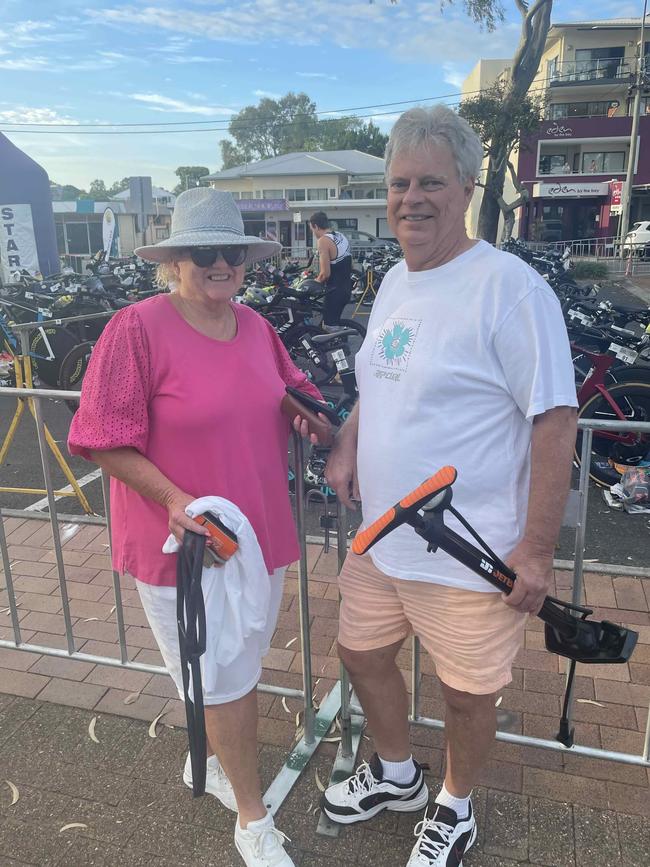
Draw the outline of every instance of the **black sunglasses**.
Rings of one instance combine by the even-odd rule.
[[[193,263],[198,267],[206,268],[214,265],[220,255],[229,266],[235,267],[243,264],[246,258],[248,249],[247,245],[230,245],[217,247],[212,246],[200,247],[193,247],[188,249],[189,255]]]

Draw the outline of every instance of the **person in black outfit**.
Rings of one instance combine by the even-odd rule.
[[[325,284],[328,290],[324,300],[325,307],[323,321],[323,325],[326,330],[339,325],[341,315],[346,305],[350,302],[351,292],[352,257],[349,241],[343,234],[331,228],[326,213],[318,210],[310,218],[310,227],[317,240],[317,248],[319,256],[319,273],[315,279]]]

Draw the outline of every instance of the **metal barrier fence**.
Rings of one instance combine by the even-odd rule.
[[[547,242],[535,241],[526,241],[526,246],[535,251],[553,250],[562,253],[569,247],[572,259],[576,262],[584,261],[604,265],[609,273],[630,276],[634,274],[643,275],[650,274],[650,247],[646,248],[646,244],[627,241],[622,243],[619,237],[615,236]]]
[[[299,577],[299,610],[303,687],[299,689],[260,684],[259,691],[303,701],[304,734],[288,755],[284,765],[264,796],[265,804],[273,813],[279,808],[338,715],[341,727],[341,741],[332,771],[331,782],[336,782],[348,775],[353,769],[364,723],[363,710],[355,702],[344,666],[340,666],[340,680],[316,710],[313,697],[313,679],[309,624],[308,575],[304,505],[305,501],[303,447],[301,438],[294,434],[294,469],[296,481],[296,514],[300,548]],[[165,667],[129,661],[119,574],[113,569],[112,580],[120,658],[116,659],[81,652],[76,650],[54,492],[47,456],[47,445],[41,405],[43,400],[79,400],[79,393],[23,388],[0,388],[0,396],[33,399],[39,447],[46,488],[59,587],[62,603],[67,649],[60,649],[22,642],[8,547],[0,508],[0,554],[5,574],[10,615],[14,640],[0,640],[0,646],[35,653],[74,659],[153,674],[167,674]],[[650,432],[650,423],[626,422],[603,422],[589,420],[578,422],[583,431],[579,488],[569,500],[575,517],[567,523],[577,529],[573,569],[572,602],[579,603],[582,595],[590,458],[594,431],[609,430]],[[497,739],[516,744],[650,767],[650,709],[649,705],[643,752],[637,755],[574,744],[569,749],[559,742],[503,731],[497,731]],[[444,728],[444,721],[422,717],[419,712],[421,675],[419,640],[413,638],[411,724],[431,728]],[[347,552],[347,522],[344,509],[338,505],[336,519],[339,570]],[[323,834],[336,835],[340,827],[331,823],[322,814],[318,829]],[[102,474],[102,490],[110,535],[110,507],[107,480]],[[572,690],[569,702],[569,721],[572,713]]]
[[[72,659],[153,674],[168,674],[166,667],[131,661],[128,656],[124,615],[119,574],[113,569],[112,581],[120,659],[77,651],[70,607],[54,489],[48,458],[48,445],[41,404],[43,400],[79,400],[80,393],[29,388],[0,388],[0,395],[33,400],[36,426],[48,506],[65,629],[66,649],[23,643],[3,517],[4,510],[0,507],[0,555],[5,575],[9,609],[14,641],[0,639],[0,647],[18,649],[28,652]],[[264,684],[258,684],[258,691],[303,701],[303,735],[290,752],[282,769],[264,795],[264,802],[272,813],[279,808],[338,714],[341,704],[341,691],[335,688],[326,696],[318,709],[315,705],[309,623],[307,549],[304,510],[304,467],[302,439],[294,432],[293,441],[297,525],[300,547],[298,594],[303,689]],[[110,541],[110,502],[107,476],[102,472],[102,492]],[[336,524],[343,527],[343,520],[339,519]],[[26,517],[34,517],[30,512],[24,512]]]

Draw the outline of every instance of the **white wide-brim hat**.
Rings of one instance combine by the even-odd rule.
[[[181,193],[176,200],[172,217],[170,237],[154,245],[144,246],[135,249],[135,254],[148,261],[163,263],[170,261],[178,249],[191,247],[208,246],[247,245],[246,265],[279,253],[281,249],[280,243],[246,235],[241,213],[231,193],[207,188],[196,187]]]

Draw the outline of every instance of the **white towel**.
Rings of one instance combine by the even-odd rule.
[[[191,517],[210,511],[219,516],[225,525],[237,535],[239,550],[222,566],[203,567],[202,586],[207,620],[209,624],[206,655],[220,666],[227,666],[244,651],[252,652],[257,644],[265,644],[265,628],[269,612],[270,594],[270,580],[256,535],[248,519],[231,501],[215,496],[206,496],[193,501],[185,509],[187,515]],[[181,547],[175,536],[169,535],[163,546],[163,553],[176,553]],[[208,692],[212,685],[204,683],[204,687]],[[259,647],[263,653],[266,647]]]

